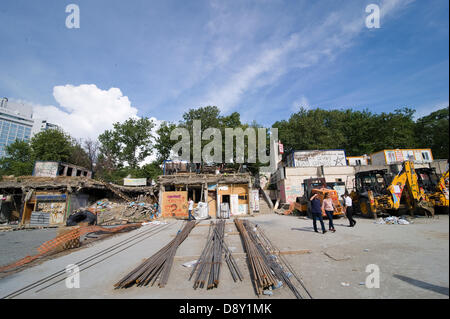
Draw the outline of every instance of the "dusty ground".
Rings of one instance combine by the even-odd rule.
[[[0,267],[11,263],[30,255],[34,255],[36,253],[36,249],[44,242],[53,239],[57,234],[57,228],[46,228],[44,229],[36,229],[12,231],[4,232],[0,232]]]
[[[358,219],[356,227],[348,228],[346,219],[335,220],[336,233],[319,234],[312,231],[312,221],[299,217],[269,214],[248,218],[260,225],[276,246],[281,250],[311,250],[311,254],[285,255],[288,260],[302,278],[313,298],[449,298],[449,217],[441,214],[438,219],[417,218],[412,225],[376,225],[372,220]],[[14,274],[0,280],[0,297],[5,297],[20,289],[60,270],[64,270],[67,264],[78,263],[97,252],[118,247],[101,256],[80,266],[80,288],[68,289],[65,284],[65,273],[46,282],[13,296],[17,298],[257,298],[251,285],[240,239],[231,220],[226,227],[228,245],[235,248],[236,258],[245,278],[244,282],[234,283],[225,264],[222,266],[220,287],[212,290],[192,289],[193,282],[187,280],[191,269],[181,265],[196,258],[201,252],[209,227],[197,226],[178,249],[168,284],[165,288],[151,287],[133,287],[128,289],[114,290],[113,284],[135,267],[145,258],[151,255],[173,238],[182,225],[181,221],[171,221],[168,225],[158,226],[152,225],[91,244],[87,247]],[[370,264],[376,264],[380,270],[380,288],[368,288],[362,284],[368,275],[365,267]],[[273,296],[265,296],[261,298],[293,298],[292,294],[286,287],[274,291]],[[132,238],[130,242],[122,243],[126,238]],[[134,237],[140,234],[144,237]],[[201,223],[208,224],[209,220]]]

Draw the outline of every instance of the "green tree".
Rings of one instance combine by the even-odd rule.
[[[371,131],[371,134],[373,142],[373,147],[372,145],[373,152],[388,148],[414,148],[416,145],[414,134],[415,123],[413,118],[415,110],[407,108],[400,109],[396,109],[394,112],[386,113],[381,113],[374,118],[375,124]]]
[[[345,144],[345,137],[342,131],[344,117],[341,111],[333,111],[323,110],[318,108],[310,110],[302,108],[296,113],[292,114],[289,120],[276,121],[272,126],[278,128],[279,139],[283,142],[285,149],[285,154],[295,150],[305,150],[322,149],[339,148]]]
[[[170,140],[170,135],[173,129],[174,129],[178,126],[176,124],[164,121],[161,124],[157,131],[157,135],[156,140],[154,146],[157,152],[157,160],[160,164],[165,160],[169,159],[172,147],[177,142]]]
[[[53,161],[70,162],[70,158],[72,154],[73,150],[73,140],[70,136],[60,129],[50,129],[37,133],[31,140],[31,146],[33,154],[36,160],[47,161]]]
[[[433,157],[441,159],[448,159],[449,153],[449,107],[446,107],[421,118],[417,119],[415,130],[415,136],[417,143],[417,147],[429,147],[432,149]]]
[[[128,177],[128,175],[132,178],[146,178],[150,180],[156,180],[158,176],[162,174],[163,173],[161,168],[159,162],[155,161],[152,162],[144,165],[140,168],[136,169],[132,169],[130,168],[126,171]]]
[[[91,163],[88,154],[85,149],[81,146],[81,142],[75,141],[74,141],[71,152],[69,160],[70,163],[76,165],[84,167],[90,169],[91,167]]]
[[[407,108],[398,109],[393,112],[374,114],[366,110],[362,111],[355,111],[350,109],[342,110],[325,110],[316,108],[311,110],[301,108],[299,112],[292,114],[289,119],[276,122],[273,126],[279,128],[279,136],[285,147],[285,155],[294,150],[335,149],[344,149],[348,155],[356,155],[369,154],[387,148],[410,148],[415,147],[416,143],[414,136],[415,123],[413,119],[414,110]]]
[[[147,118],[136,119],[131,118],[122,123],[115,123],[113,126],[113,130],[108,130],[99,136],[99,142],[101,143],[100,150],[104,157],[108,159],[114,166],[121,167],[125,166],[125,162],[132,168],[138,168],[140,162],[150,155],[151,155],[153,138],[151,131],[154,126],[153,121]]]
[[[0,175],[12,175],[16,176],[31,175],[33,170],[34,159],[33,157],[32,150],[29,143],[21,140],[16,140],[5,148],[6,152],[6,156],[0,160]]]

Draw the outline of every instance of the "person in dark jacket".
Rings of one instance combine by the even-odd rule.
[[[314,194],[310,199],[311,203],[311,212],[312,214],[314,231],[318,233],[317,226],[317,220],[319,220],[321,224],[323,234],[327,233],[326,232],[325,227],[322,216],[322,204],[319,198],[318,199],[318,194]]]

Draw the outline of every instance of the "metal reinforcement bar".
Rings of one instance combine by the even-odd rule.
[[[263,291],[277,285],[278,281],[271,270],[269,265],[264,262],[264,258],[249,234],[248,230],[245,226],[248,220],[235,219],[235,224],[240,234],[244,244],[244,248],[246,253],[250,272],[256,293],[257,295],[261,295]]]
[[[269,251],[274,253],[278,256],[275,257],[278,258],[278,262],[281,264],[281,268],[287,270],[288,272],[285,271],[284,274],[286,275],[290,273],[297,281],[301,286],[310,299],[314,299],[313,298],[306,287],[304,283],[300,277],[293,268],[288,261],[283,255],[279,249],[272,243],[263,230],[259,227],[257,227],[259,235],[258,237],[260,238],[264,245]],[[292,276],[288,276],[289,279]]]
[[[206,287],[208,289],[217,288],[219,284],[219,279],[222,260],[222,254],[224,254],[225,260],[235,283],[238,279],[242,281],[243,277],[236,263],[224,241],[225,220],[219,220],[217,223],[211,222],[208,239],[204,248],[188,279],[191,280],[194,274],[196,274],[193,287],[194,289]]]
[[[175,254],[179,246],[187,237],[196,224],[196,221],[187,221],[182,230],[178,232],[174,239],[152,256],[147,259],[120,280],[113,286],[117,289],[130,287],[135,284],[138,286],[148,285],[152,280],[152,287],[159,278],[159,287],[164,287],[167,283]]]
[[[77,262],[73,263],[80,267],[86,264],[88,265],[80,269],[80,272],[94,266],[111,257],[153,236],[163,230],[169,227],[169,225],[160,226],[152,227],[141,232],[133,235],[113,245]],[[46,286],[34,292],[36,293],[66,279],[67,274],[65,268],[40,279],[2,298],[13,298],[39,287],[41,287],[45,284],[49,284]]]
[[[235,223],[240,233],[244,243],[244,247],[248,258],[250,272],[256,293],[258,295],[262,294],[264,290],[271,290],[281,287],[283,283],[292,291],[296,298],[302,299],[302,296],[290,279],[293,274],[298,281],[298,276],[294,274],[292,268],[282,259],[273,254],[275,248],[264,233],[260,232],[257,226],[251,223],[247,220],[235,219]],[[309,294],[305,288],[306,292]]]

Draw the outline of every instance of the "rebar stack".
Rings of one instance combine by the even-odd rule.
[[[270,267],[268,263],[266,263],[264,256],[258,248],[256,243],[253,237],[249,234],[247,225],[248,227],[248,220],[235,219],[235,224],[239,232],[244,243],[244,248],[246,253],[252,279],[257,295],[261,295],[263,291],[277,285],[278,281]]]
[[[275,247],[263,232],[258,230],[256,225],[252,225],[248,220],[235,219],[235,223],[239,231],[244,242],[244,246],[247,254],[251,273],[257,295],[261,294],[263,290],[280,287],[282,283],[286,284],[298,299],[302,299],[301,295],[289,278],[293,275],[301,283],[304,289],[303,284],[284,259],[280,258],[275,255]],[[305,291],[309,294],[305,287]]]
[[[243,277],[230,251],[224,241],[225,220],[221,220],[215,223],[211,222],[210,225],[210,235],[208,236],[208,240],[201,254],[190,275],[189,279],[190,281],[195,272],[196,274],[195,281],[193,287],[195,289],[200,288],[204,288],[206,283],[207,290],[218,287],[219,281],[220,269],[222,261],[222,253],[224,253],[224,257],[234,281],[236,282],[238,279],[242,281]],[[207,283],[206,278],[208,278]]]
[[[290,277],[294,277],[301,286],[308,297],[312,299],[311,295],[305,286],[302,280],[299,276],[295,271],[286,258],[282,255],[280,251],[270,240],[262,229],[258,226],[258,238],[262,241],[263,245],[269,252],[274,253],[272,258],[280,265],[280,269],[283,271],[282,274],[283,280],[287,286],[291,289],[298,299],[302,298],[300,294],[296,288],[291,282]],[[277,253],[277,256],[274,254]]]
[[[152,256],[147,259],[118,282],[114,286],[116,289],[129,287],[135,284],[138,286],[148,285],[152,281],[151,285],[153,286],[155,282],[159,279],[158,286],[162,288],[167,284],[174,257],[178,247],[187,237],[196,224],[196,221],[187,221],[182,230],[178,232],[175,238],[169,243]]]

